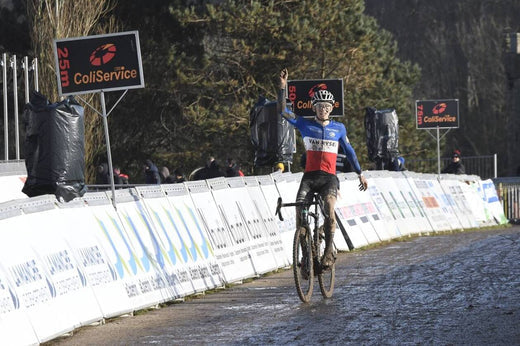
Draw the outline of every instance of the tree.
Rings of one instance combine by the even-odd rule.
[[[111,7],[110,0],[29,0],[27,4],[28,16],[30,23],[32,43],[35,55],[39,60],[39,82],[40,92],[48,98],[52,103],[59,100],[55,67],[53,40],[64,38],[85,36],[113,31],[115,26],[113,22],[106,15]],[[103,147],[103,130],[99,116],[88,107],[85,107],[85,146],[87,174],[87,179],[93,180],[95,168],[94,161]],[[99,109],[99,102],[93,94],[85,99],[94,108]]]
[[[411,90],[419,75],[418,68],[396,58],[397,47],[390,34],[380,29],[374,19],[364,15],[363,0],[286,1],[254,1],[237,1],[203,2],[197,6],[188,6],[178,1],[169,1],[171,18],[164,17],[164,7],[153,2],[148,6],[161,8],[154,16],[155,23],[141,16],[140,21],[147,26],[143,33],[143,51],[153,48],[153,53],[144,53],[144,57],[152,62],[145,62],[145,77],[148,90],[140,91],[139,101],[142,105],[144,94],[148,98],[146,118],[139,120],[125,118],[125,128],[134,128],[124,135],[118,132],[118,142],[128,144],[132,136],[147,136],[138,132],[139,124],[146,121],[152,135],[147,137],[146,151],[160,160],[191,168],[205,161],[205,155],[210,153],[222,159],[231,156],[247,166],[252,167],[253,156],[250,138],[248,113],[260,94],[275,99],[277,73],[283,67],[288,66],[294,79],[329,78],[343,78],[345,85],[346,117],[340,121],[348,122],[349,136],[366,164],[365,138],[363,125],[364,107],[371,106],[382,108],[395,107],[400,115],[403,135],[402,147],[411,152],[420,151],[421,142],[410,128],[416,127],[412,115]],[[111,120],[119,124],[122,118],[119,114]],[[162,36],[150,33],[161,30]],[[133,152],[143,153],[142,149]],[[151,80],[150,75],[158,77]]]
[[[460,105],[460,128],[447,134],[444,147],[447,154],[457,147],[464,156],[498,154],[499,174],[513,173],[517,163],[517,155],[507,152],[507,141],[502,139],[507,133],[508,115],[506,111],[506,93],[507,83],[504,63],[504,33],[516,32],[518,28],[516,20],[520,14],[520,2],[516,0],[463,0],[455,2],[447,0],[420,1],[416,0],[397,0],[389,2],[382,0],[366,0],[368,13],[376,18],[382,26],[393,33],[400,45],[399,57],[408,59],[421,66],[423,77],[414,90],[415,99],[435,99],[458,98]]]

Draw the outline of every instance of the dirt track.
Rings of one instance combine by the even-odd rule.
[[[286,270],[247,283],[181,303],[129,317],[117,318],[104,325],[82,328],[71,336],[48,343],[54,345],[127,345],[142,344],[179,345],[194,344],[198,345],[289,344],[307,345],[329,343],[335,344],[392,345],[413,344],[456,345],[520,345],[520,225],[504,229],[471,231],[413,238],[402,242],[393,242],[374,248],[340,254],[337,261],[336,288],[332,299],[322,300],[317,283],[311,304],[301,304],[296,294],[291,270]]]

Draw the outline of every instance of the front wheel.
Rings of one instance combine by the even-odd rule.
[[[318,276],[318,280],[321,293],[324,298],[330,298],[333,293],[335,281],[335,263],[330,267],[326,269],[321,269],[321,262],[319,266]],[[317,242],[318,259],[321,259],[324,253],[325,247],[325,240],[324,235],[323,226],[321,226],[318,233],[319,238]],[[333,250],[335,256],[337,251],[337,250],[333,242]]]
[[[311,298],[313,290],[314,270],[312,256],[312,248],[311,233],[309,227],[299,227],[295,233],[293,244],[293,271],[296,289],[299,297],[303,302],[308,303]]]

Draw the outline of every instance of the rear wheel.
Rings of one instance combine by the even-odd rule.
[[[309,227],[300,227],[295,233],[293,244],[293,271],[296,289],[301,300],[306,303],[310,301],[313,291],[314,271],[312,257],[312,250],[311,233]]]
[[[318,273],[317,273],[320,290],[323,297],[328,298],[332,296],[334,288],[335,280],[335,263],[330,267],[325,269],[321,267],[321,264],[317,265]],[[320,261],[323,256],[325,248],[325,240],[323,226],[320,226],[319,231],[319,236],[317,249],[318,255],[317,257]],[[334,256],[336,256],[337,250],[333,242],[333,250]]]

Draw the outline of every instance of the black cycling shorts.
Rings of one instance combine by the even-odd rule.
[[[337,192],[339,189],[339,180],[335,174],[331,174],[323,171],[313,171],[311,172],[305,172],[302,178],[296,199],[296,202],[310,201],[312,198],[312,193],[309,192],[318,192],[324,201],[327,196],[332,196],[337,197]]]

